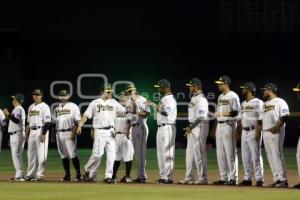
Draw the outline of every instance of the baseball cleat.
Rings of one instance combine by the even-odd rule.
[[[104,183],[109,184],[116,184],[116,181],[114,179],[110,178],[106,178],[105,180],[104,178]]]
[[[146,183],[146,179],[144,178],[138,178],[134,180],[133,179],[133,183]]]
[[[161,180],[157,183],[162,184],[173,184],[173,180],[169,179],[159,179]]]
[[[75,176],[74,181],[80,182],[81,180],[82,182],[81,175],[79,172],[77,175],[76,173],[76,178]]]
[[[264,186],[264,182],[262,181],[257,181],[255,185],[257,187],[263,187]]]
[[[239,186],[252,186],[252,181],[250,180],[244,180],[237,185]]]
[[[131,178],[126,176],[124,176],[120,181],[120,183],[132,183],[133,182]]]
[[[276,188],[287,188],[288,186],[288,185],[287,181],[281,181],[274,186]]]
[[[66,174],[61,180],[64,181],[71,181],[71,176]]]
[[[270,187],[274,187],[281,182],[278,180],[276,181],[275,181],[268,186]]]
[[[194,184],[197,185],[208,185],[208,181],[206,180],[201,180],[199,181],[195,181]]]
[[[178,180],[178,184],[189,185],[193,185],[194,183],[194,181],[192,180],[188,180],[184,179],[179,181]]]
[[[25,181],[30,181],[35,178],[28,176],[26,176],[25,179]]]
[[[236,185],[236,181],[232,179],[230,179],[230,180],[224,183],[224,185],[231,186],[232,186]]]
[[[89,177],[89,172],[84,172],[84,174],[82,178],[84,182],[89,182],[90,178]]]
[[[218,180],[220,181],[216,181],[211,184],[215,185],[223,185],[228,181]]]
[[[294,184],[293,188],[300,188],[300,183],[299,183],[295,185]]]

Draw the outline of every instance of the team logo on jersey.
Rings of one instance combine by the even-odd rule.
[[[282,114],[285,114],[289,112],[289,110],[287,109],[282,109]]]
[[[275,110],[275,105],[264,105],[263,109],[265,113],[266,112],[271,111],[271,110]]]
[[[30,110],[28,114],[31,118],[31,116],[36,116],[40,115],[40,111],[38,110]]]
[[[56,110],[57,116],[59,116],[69,114],[71,113],[71,110],[69,109],[64,109],[60,110]]]
[[[241,112],[243,113],[244,112],[251,112],[255,111],[256,106],[255,108],[255,106],[249,106],[251,105],[244,106],[244,104],[241,108]]]
[[[218,101],[218,105],[220,106],[225,105],[229,105],[230,104],[230,100],[225,100],[227,99],[223,100],[221,99],[219,100]]]
[[[114,107],[109,105],[105,105],[99,104],[95,107],[97,107],[97,112],[104,111],[114,111]]]

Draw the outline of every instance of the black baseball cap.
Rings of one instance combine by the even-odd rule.
[[[257,92],[256,91],[256,87],[254,83],[250,82],[247,82],[245,83],[241,86],[240,87],[241,89],[245,89],[244,88],[249,90],[253,93]]]
[[[60,90],[58,96],[61,97],[65,97],[69,96],[69,92],[66,90]]]
[[[128,84],[126,88],[127,91],[135,90],[136,88],[134,84]]]
[[[294,89],[293,87],[293,91],[296,92],[300,92],[300,81]]]
[[[222,76],[216,81],[214,82],[217,84],[226,84],[230,85],[231,84],[231,80],[230,77],[226,76],[228,75],[224,75]]]
[[[169,81],[165,79],[161,79],[161,81],[160,79],[156,85],[154,85],[155,88],[166,87],[170,87],[171,85]]]
[[[43,91],[40,89],[34,89],[34,92],[33,90],[32,95],[37,95],[42,96],[43,95]]]
[[[273,83],[269,83],[265,84],[266,85],[262,88],[260,89],[263,90],[270,90],[276,93],[277,91],[277,86]]]
[[[201,89],[202,84],[200,79],[198,78],[193,78],[188,82],[190,83],[186,83],[186,86],[190,87],[195,86],[199,86]]]
[[[16,94],[11,96],[11,97],[20,103],[23,103],[25,98],[23,94],[19,93]]]

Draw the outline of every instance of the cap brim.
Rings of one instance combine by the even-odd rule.
[[[244,86],[240,86],[240,89],[246,89],[248,88]]]
[[[37,93],[33,92],[32,95],[43,95],[41,93]]]
[[[269,89],[267,88],[262,88],[259,90],[263,91]]]
[[[189,83],[188,83],[185,85],[189,87],[196,86]]]
[[[125,91],[128,91],[135,90],[137,88],[134,87],[132,88],[130,88]]]
[[[300,88],[293,88],[293,91],[296,92],[300,92]]]
[[[70,98],[70,95],[66,95],[62,96],[58,95],[59,98]]]
[[[224,84],[226,82],[221,81],[217,80],[219,81],[215,81],[216,84]]]
[[[112,92],[114,91],[110,89],[108,90],[104,90],[104,92]]]
[[[154,85],[155,88],[160,88],[162,86],[158,85]]]
[[[16,97],[15,96],[11,96],[11,98],[15,99]]]

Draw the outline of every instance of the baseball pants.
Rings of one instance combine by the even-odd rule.
[[[263,162],[261,154],[261,138],[258,142],[255,138],[256,131],[255,129],[253,130],[248,130],[250,131],[243,130],[242,133],[241,143],[242,159],[244,170],[244,180],[252,180],[252,168],[254,171],[256,181],[262,181],[264,180],[263,175]]]
[[[157,156],[159,168],[160,178],[163,179],[168,180],[172,179],[172,172],[174,168],[175,152],[175,144],[176,130],[176,126],[174,125],[167,125],[159,127],[158,126],[156,139],[157,149]]]
[[[116,134],[116,139],[115,137],[116,143],[116,156],[115,160],[117,161],[121,161],[128,162],[133,160],[134,151],[132,141],[126,137],[126,134]]]
[[[24,147],[25,140],[23,131],[16,131],[16,133],[12,135],[10,135],[10,143],[12,158],[13,164],[16,171],[15,176],[15,178],[20,178],[24,177],[23,164],[23,160],[22,155]]]
[[[58,131],[56,135],[58,150],[60,155],[62,159],[67,158],[74,159],[77,155],[76,148],[77,138],[76,136],[74,140],[71,139],[72,133],[71,131]]]
[[[41,144],[40,138],[42,129],[38,129],[36,130],[30,130],[30,134],[28,140],[28,151],[27,149],[28,163],[27,176],[30,177],[34,178],[35,177],[39,178],[43,178],[44,176],[45,167],[47,158],[48,150],[49,136],[49,132],[46,133],[45,138],[45,142]]]
[[[236,180],[237,183],[238,181],[238,162],[236,144],[235,133],[236,125],[235,121],[231,123],[218,123],[216,131],[216,140],[217,158],[221,180],[225,181],[232,180]]]
[[[189,134],[187,139],[186,158],[186,173],[185,180],[194,180],[193,175],[193,167],[195,164],[197,170],[198,180],[203,182],[207,182],[207,159],[206,146],[206,142],[209,130],[209,124],[207,123],[202,123],[196,127],[191,131],[193,132]]]

